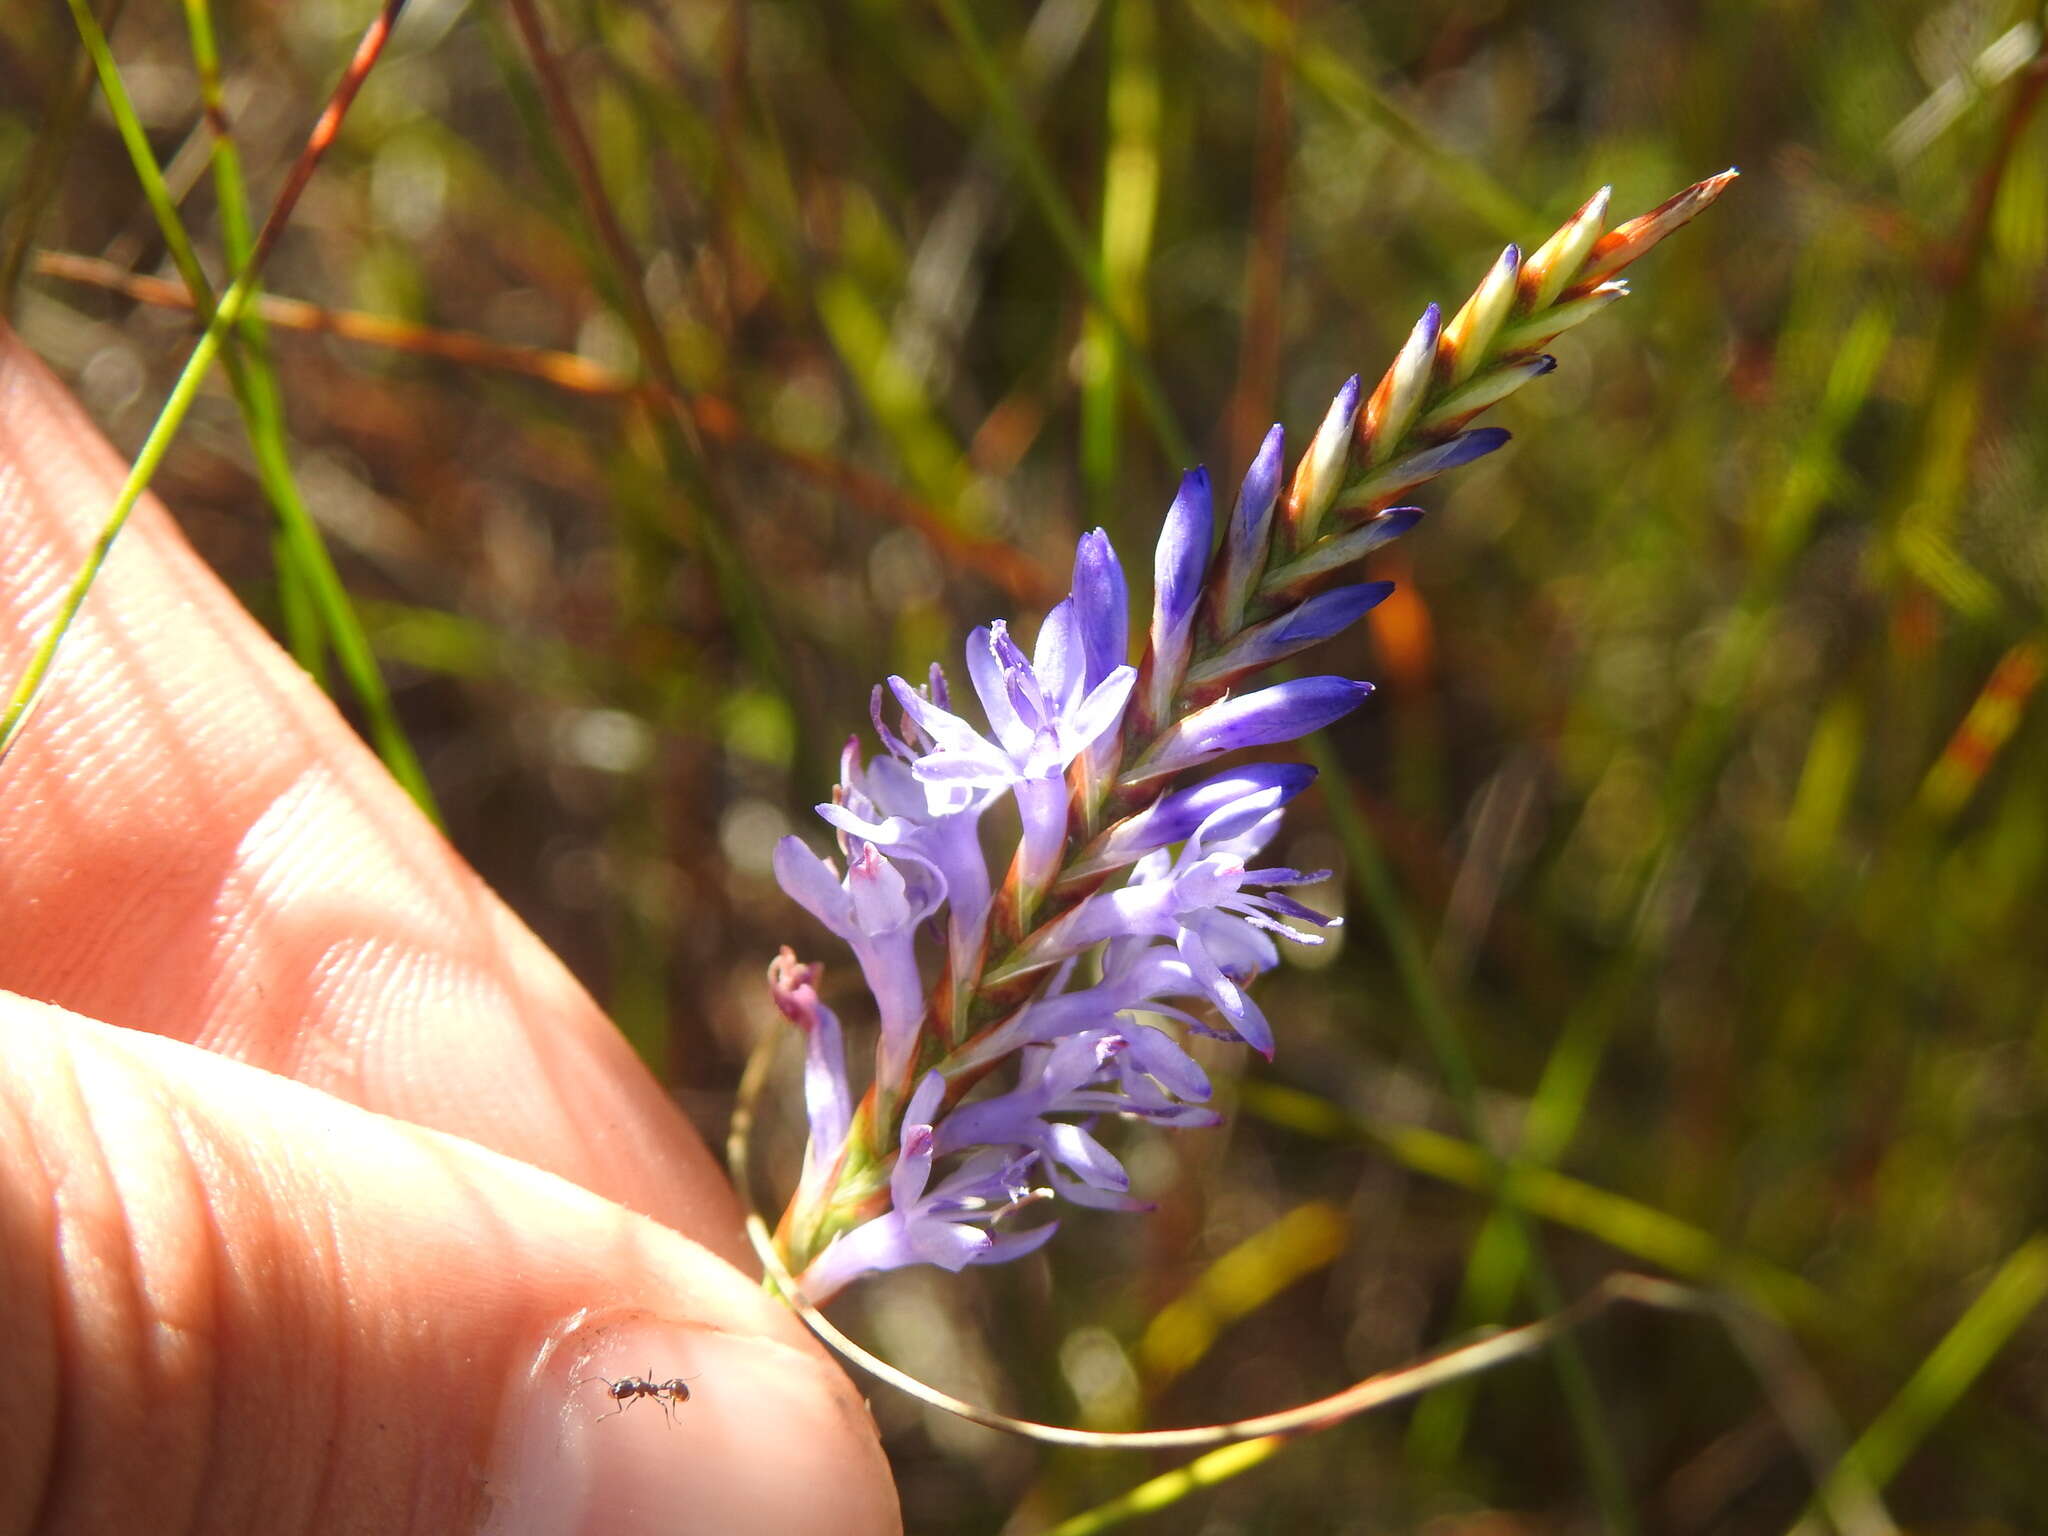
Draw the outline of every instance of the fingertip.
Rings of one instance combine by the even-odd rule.
[[[551,1339],[508,1393],[488,1484],[484,1530],[494,1536],[583,1531],[630,1536],[643,1532],[776,1533],[782,1536],[886,1536],[902,1530],[876,1430],[833,1367],[813,1355],[765,1338],[639,1313],[580,1314]]]

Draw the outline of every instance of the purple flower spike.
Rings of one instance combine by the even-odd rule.
[[[1310,599],[1278,617],[1244,631],[1228,651],[1191,671],[1187,679],[1188,690],[1214,689],[1340,633],[1393,592],[1393,582],[1378,581],[1330,590]]]
[[[1228,698],[1191,713],[1162,733],[1146,756],[1125,775],[1125,784],[1136,784],[1197,765],[1230,751],[1291,741],[1336,721],[1358,706],[1373,689],[1373,684],[1328,676],[1292,680],[1237,697]]]
[[[1263,574],[1270,544],[1272,518],[1284,465],[1284,429],[1277,423],[1268,432],[1245,477],[1225,538],[1215,620],[1218,634],[1233,634],[1242,624],[1245,605]]]
[[[1151,612],[1134,669],[1127,575],[1102,528],[1078,538],[1068,593],[1046,615],[1029,650],[1001,619],[973,632],[966,654],[969,687],[952,693],[936,665],[918,685],[889,677],[897,713],[877,688],[871,714],[884,751],[871,761],[851,742],[824,817],[836,830],[845,873],[786,838],[774,855],[783,888],[853,946],[881,1017],[874,1073],[849,1076],[840,1022],[818,997],[818,973],[786,950],[769,974],[775,1005],[804,1033],[810,1138],[798,1189],[776,1231],[779,1249],[814,1301],[862,1275],[922,1263],[953,1271],[1034,1251],[1054,1230],[1009,1219],[1052,1198],[1117,1210],[1137,1207],[1108,1119],[1166,1128],[1217,1124],[1209,1080],[1188,1050],[1195,1035],[1275,1053],[1275,1030],[1251,992],[1288,944],[1321,945],[1339,922],[1296,899],[1323,875],[1262,860],[1313,769],[1258,758],[1355,710],[1373,685],[1333,675],[1256,686],[1266,669],[1342,632],[1390,595],[1391,582],[1363,580],[1357,563],[1421,517],[1398,493],[1500,449],[1509,433],[1471,424],[1556,363],[1543,347],[1626,292],[1614,274],[1716,197],[1723,175],[1604,235],[1604,191],[1526,259],[1510,244],[1455,314],[1430,303],[1373,389],[1346,380],[1292,466],[1276,424],[1249,465],[1219,543],[1211,479],[1200,467],[1183,475],[1154,552]]]
[[[1155,603],[1150,635],[1152,670],[1145,702],[1148,722],[1156,725],[1167,720],[1187,662],[1202,579],[1209,558],[1213,527],[1213,506],[1207,470],[1199,467],[1184,475],[1180,490],[1165,520],[1155,554]]]

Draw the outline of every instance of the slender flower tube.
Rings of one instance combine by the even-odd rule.
[[[1599,239],[1612,188],[1603,186],[1558,230],[1522,264],[1518,277],[1520,307],[1526,311],[1540,311],[1553,305],[1568,280],[1581,269],[1595,240]]]
[[[1384,462],[1416,417],[1430,383],[1441,334],[1441,310],[1436,303],[1428,304],[1394,361],[1371,396],[1358,421],[1362,467]]]
[[[1082,536],[1076,550],[1070,596],[1080,633],[1087,688],[1096,688],[1125,664],[1129,649],[1128,589],[1123,569],[1105,531],[1099,528]],[[1076,788],[1084,806],[1091,809],[1100,803],[1113,779],[1121,744],[1121,732],[1107,731],[1090,742],[1075,763]]]
[[[1462,384],[1477,371],[1517,295],[1517,281],[1521,260],[1518,246],[1508,245],[1480,285],[1441,334],[1438,355],[1438,370],[1446,385]]]
[[[1202,578],[1209,559],[1213,525],[1213,508],[1207,471],[1198,467],[1187,474],[1165,520],[1155,559],[1155,597],[1141,719],[1144,726],[1152,727],[1168,719],[1191,653]]]
[[[784,946],[769,970],[771,996],[784,1017],[803,1031],[806,1039],[805,1102],[812,1138],[811,1152],[836,1153],[851,1123],[852,1107],[844,1058],[843,1035],[837,1016],[819,1000],[816,985],[823,966],[799,964],[791,948]]]
[[[1212,629],[1216,636],[1233,635],[1242,625],[1248,601],[1264,572],[1271,535],[1271,525],[1284,462],[1284,430],[1278,423],[1270,429],[1244,478],[1225,539],[1222,559],[1217,571]]]
[[[1451,469],[1462,467],[1497,450],[1510,440],[1511,434],[1501,428],[1478,428],[1402,458],[1379,469],[1342,493],[1348,506],[1370,506],[1390,500]]]

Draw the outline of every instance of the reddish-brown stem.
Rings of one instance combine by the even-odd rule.
[[[309,136],[279,195],[256,235],[241,281],[247,282],[260,272],[318,164],[332,144],[349,109],[387,43],[407,0],[385,0],[377,16],[370,23]]]
[[[676,404],[680,405],[685,395],[640,276],[642,266],[625,234],[603,182],[595,156],[574,106],[565,80],[533,0],[510,0],[509,8],[535,72],[535,78],[590,219],[614,269],[621,296],[645,367]],[[684,410],[674,412],[693,454],[703,454],[696,424]]]
[[[1980,251],[1988,237],[1992,214],[2012,160],[2027,125],[2048,91],[2048,36],[2044,38],[2033,57],[2020,72],[2013,97],[2000,124],[1998,138],[1991,155],[1973,185],[1970,200],[1955,236],[1935,263],[1937,280],[1950,287],[1978,267]]]

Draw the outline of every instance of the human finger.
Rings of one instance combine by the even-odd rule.
[[[0,993],[0,1360],[0,1531],[182,1530],[603,1532],[684,1531],[862,1535],[899,1528],[885,1461],[858,1396],[786,1311],[705,1248],[547,1173],[213,1054]],[[630,1373],[689,1386],[648,1402],[605,1385]]]
[[[722,1177],[694,1134],[584,991],[409,802],[328,701],[194,555],[160,505],[146,496],[110,557],[64,646],[44,704],[0,772],[0,985],[127,1027],[169,1035],[309,1083],[367,1107],[455,1133],[571,1178],[745,1260],[738,1215]],[[11,690],[112,504],[126,469],[58,381],[0,324],[0,690]]]

